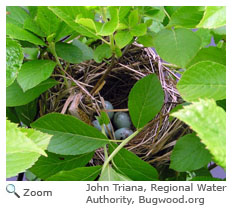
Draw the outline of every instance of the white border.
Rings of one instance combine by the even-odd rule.
[[[232,191],[232,186],[231,165],[232,167],[231,154],[232,145],[231,138],[231,125],[232,114],[231,110],[232,106],[231,98],[232,82],[231,83],[232,73],[231,69],[232,65],[232,57],[231,53],[232,39],[231,41],[232,12],[231,1],[227,0],[191,0],[174,0],[153,1],[143,0],[139,1],[137,0],[117,1],[102,0],[76,1],[61,0],[37,1],[25,0],[17,1],[10,0],[0,2],[0,12],[1,16],[0,20],[1,28],[1,41],[0,39],[1,58],[0,62],[2,69],[1,68],[0,85],[0,97],[1,107],[0,111],[1,129],[0,166],[1,166],[0,177],[0,194],[1,208],[4,208],[8,210],[50,210],[85,210],[116,210],[120,209],[125,210],[136,210],[151,209],[168,210],[166,209],[182,211],[180,210],[191,210],[209,210],[214,211],[232,206],[230,203]],[[84,203],[87,193],[84,192],[87,182],[14,182],[18,193],[22,195],[22,189],[27,187],[36,190],[53,190],[54,196],[51,198],[39,198],[25,197],[18,199],[12,194],[8,194],[5,190],[6,184],[10,183],[6,182],[5,173],[5,137],[5,110],[5,34],[5,6],[19,5],[29,5],[33,6],[42,5],[55,5],[66,6],[79,5],[83,6],[90,5],[117,5],[126,6],[131,5],[135,6],[139,5],[174,6],[227,6],[227,155],[227,181],[222,183],[214,182],[216,184],[226,184],[228,187],[228,191],[221,193],[200,193],[194,192],[190,194],[193,197],[205,196],[208,204],[204,206],[186,204],[186,206],[169,204],[158,206],[138,205],[134,206],[112,205],[96,205],[88,206]],[[108,194],[112,196],[119,195],[132,195],[136,196],[137,192],[127,193],[114,193],[112,192]],[[168,193],[168,197],[173,197],[182,193]],[[132,184],[149,184],[149,182],[129,182]],[[188,184],[188,182],[170,182],[173,184]],[[167,194],[158,193],[158,197],[167,196]],[[167,185],[168,182],[159,182],[159,184]],[[100,184],[108,184],[110,183],[103,182]],[[157,194],[149,196],[157,197]],[[212,182],[207,183],[212,185]]]

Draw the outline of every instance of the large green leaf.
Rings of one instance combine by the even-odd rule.
[[[130,32],[132,36],[142,36],[146,34],[147,30],[147,25],[144,23],[140,23],[142,24],[139,24],[130,29]]]
[[[185,67],[188,62],[194,57],[200,48],[201,46],[201,41],[200,37],[190,30],[182,28],[178,28],[180,29],[164,29],[162,30],[156,35],[155,40],[155,47],[158,53],[161,57],[163,59],[168,62],[175,64],[181,67]]]
[[[16,80],[11,86],[10,86],[6,88],[6,106],[8,107],[19,106],[24,105],[32,101],[38,97],[41,94],[58,83],[53,79],[46,79],[48,80],[44,81],[35,87],[25,92],[23,92],[23,91],[17,82]]]
[[[20,122],[28,126],[30,126],[30,123],[33,122],[34,119],[36,115],[38,110],[37,105],[37,100],[35,100],[27,104],[22,106],[18,106],[14,107],[16,114],[17,117],[19,118]]]
[[[38,24],[34,19],[30,18],[29,18],[25,20],[24,23],[23,28],[28,30],[39,36],[44,37],[46,36],[44,32],[42,30]]]
[[[101,174],[100,179],[99,177],[99,181],[130,181],[132,180],[127,177],[117,172],[109,165],[108,165]]]
[[[170,168],[180,172],[190,171],[198,169],[208,164],[211,160],[211,156],[209,152],[205,147],[205,145],[201,143],[200,139],[194,134],[188,134],[178,140],[172,152],[170,160],[171,160]]]
[[[119,12],[117,8],[112,6],[108,8],[108,9],[110,16],[110,21],[107,22],[103,24],[102,28],[101,29],[98,33],[99,35],[104,36],[112,35],[116,30],[118,26],[119,22]]]
[[[226,67],[223,65],[214,62],[208,61],[203,61],[195,64],[185,71],[177,85],[177,88],[180,93],[180,94],[184,100],[189,101],[194,101],[199,99],[200,98],[212,98],[216,100],[221,100],[226,98]]]
[[[17,80],[20,86],[23,90],[24,92],[36,86],[50,77],[56,65],[56,63],[50,60],[32,60],[34,61],[30,61],[23,64],[18,76]]]
[[[183,6],[178,9],[172,14],[171,19],[168,25],[170,27],[174,27],[172,26],[179,27],[194,28],[200,21],[201,20],[204,13],[204,7],[200,6]]]
[[[53,11],[57,16],[65,22],[72,28],[76,31],[84,36],[92,37],[97,39],[101,39],[101,37],[97,35],[96,34],[94,31],[85,26],[81,25],[76,22],[76,18],[80,13],[80,7],[70,6],[61,6],[63,7],[57,6],[50,6],[49,9]]]
[[[203,17],[201,21],[197,26],[197,28],[217,28],[226,25],[226,7],[224,6],[207,6]]]
[[[94,166],[92,167],[82,167],[67,171],[61,171],[58,173],[46,179],[48,181],[94,181],[99,174],[101,170],[101,166]]]
[[[95,23],[92,19],[88,18],[81,18],[76,20],[77,23],[82,25],[83,26],[88,28],[92,30],[93,30],[96,34],[97,30]]]
[[[199,102],[195,102],[190,105],[185,107],[177,112],[172,114],[174,116],[183,121],[187,124],[195,131],[196,131],[199,137],[213,156],[215,162],[224,168],[226,168],[226,114],[222,107],[217,106],[215,101],[211,99],[202,100],[201,98]]]
[[[11,23],[7,23],[6,26],[6,35],[8,35],[13,38],[16,39],[30,42],[34,44],[39,45],[45,46],[46,44],[39,38],[32,33]]]
[[[120,49],[124,47],[129,43],[130,43],[133,38],[133,37],[129,31],[118,31],[115,36],[115,41],[117,45]]]
[[[76,155],[94,151],[94,150],[103,146],[109,142],[107,138],[99,131],[95,128],[86,124],[80,120],[74,117],[69,115],[65,115],[57,113],[50,113],[40,118],[31,124],[32,127],[47,133],[53,135],[50,143],[48,147],[48,151],[53,152],[58,154],[69,155]]]
[[[190,66],[201,61],[210,61],[218,63],[224,65],[226,65],[226,51],[223,49],[211,46],[207,48],[202,48],[197,54],[187,65],[187,67],[191,67]]]
[[[155,43],[154,45],[155,41],[155,33],[153,32],[148,31],[146,35],[138,37],[137,41],[136,39],[137,42],[142,44],[144,47],[154,47]]]
[[[131,28],[135,27],[138,23],[139,22],[139,18],[138,9],[134,9],[136,10],[131,11],[129,17],[129,27]]]
[[[103,59],[106,58],[108,59],[109,58],[112,56],[112,51],[109,45],[105,44],[101,44],[103,45],[100,45],[95,49],[94,54],[94,60],[98,63],[102,62]]]
[[[21,172],[25,171],[26,169],[31,167],[38,159],[41,155],[47,155],[44,151],[50,140],[51,136],[46,134],[41,133],[41,132],[30,129],[30,135],[26,134],[28,129],[22,129],[18,128],[16,124],[12,123],[8,120],[6,122],[6,177],[11,177],[16,175]],[[40,145],[40,143],[38,139],[42,141],[47,144]]]
[[[39,178],[45,180],[49,177],[61,171],[66,171],[85,166],[92,157],[94,153],[89,153],[76,156],[68,156],[60,155],[48,152],[47,153],[48,157],[43,157],[42,155],[39,159],[29,170],[33,173]]]
[[[66,61],[72,63],[78,63],[82,62],[82,58],[83,56],[82,52],[80,48],[71,44],[61,42],[57,42],[55,46],[57,55]]]
[[[12,23],[21,27],[22,27],[24,23],[27,18],[30,18],[29,14],[21,7],[19,6],[7,6],[6,9],[7,14],[6,18],[6,22],[8,23]]]
[[[56,43],[58,41],[69,35],[73,35],[74,33],[78,34],[78,33],[74,31],[71,27],[64,22],[62,21],[59,25],[59,27],[56,33],[55,40]]]
[[[72,45],[76,46],[77,47],[81,50],[82,54],[82,56],[81,61],[85,61],[88,60],[93,59],[93,52],[92,48],[88,47],[87,45],[76,39],[74,39],[72,43]]]
[[[116,155],[113,159],[113,163],[115,164],[118,171],[134,181],[151,181],[158,180],[158,174],[156,169],[149,164],[142,160],[134,154],[135,153],[130,152],[124,148],[122,148]],[[111,143],[109,145],[109,150],[111,154],[113,151],[118,145]]]
[[[151,120],[156,116],[162,107],[164,99],[164,93],[161,86],[160,82],[155,74],[151,74],[139,80],[134,86],[131,90],[129,95],[128,106],[130,115],[132,122],[136,128],[140,128],[144,126]]]
[[[210,46],[212,35],[211,31],[208,29],[201,28],[199,29],[196,31],[195,30],[195,34],[196,34],[201,38],[202,42],[201,47],[203,48],[208,46],[209,44]]]
[[[12,122],[15,123],[19,124],[20,122],[19,118],[18,117],[14,107],[6,107],[6,118]]]
[[[7,38],[6,41],[6,87],[10,86],[13,83],[17,76],[18,72],[20,69],[24,58],[21,46],[15,41],[9,38]]]
[[[48,36],[54,33],[58,30],[60,22],[61,22],[55,14],[50,10],[49,10],[47,6],[38,6],[36,20],[38,24],[44,33]]]

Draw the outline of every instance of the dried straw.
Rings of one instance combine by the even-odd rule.
[[[189,132],[188,127],[178,120],[169,121],[169,113],[177,104],[182,103],[180,96],[176,88],[176,82],[180,79],[173,67],[162,61],[152,48],[145,48],[135,43],[129,47],[123,57],[117,61],[97,93],[91,94],[91,91],[102,75],[106,73],[110,60],[98,64],[92,60],[78,64],[74,64],[70,65],[63,76],[58,72],[53,75],[59,81],[63,81],[64,76],[73,85],[66,89],[62,83],[53,88],[51,92],[47,93],[49,100],[43,101],[43,95],[40,100],[41,107],[45,107],[46,109],[40,108],[44,111],[40,115],[56,111],[56,112],[67,113],[69,104],[75,93],[82,93],[79,106],[88,116],[92,121],[97,113],[98,116],[102,107],[102,101],[107,100],[111,102],[117,111],[128,111],[127,107],[128,97],[130,90],[137,81],[149,74],[154,73],[158,76],[165,94],[164,103],[161,111],[144,129],[144,130],[128,143],[127,148],[154,166],[164,164],[169,162],[171,152],[178,138]],[[104,159],[104,154],[103,149],[97,149],[94,158],[89,165],[103,164]]]

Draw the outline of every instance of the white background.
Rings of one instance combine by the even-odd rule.
[[[75,210],[103,210],[137,210],[152,209],[165,210],[169,209],[173,211],[192,210],[209,210],[214,211],[222,209],[228,210],[228,207],[231,207],[232,185],[231,169],[232,165],[231,158],[231,152],[232,146],[231,141],[232,115],[231,111],[232,105],[231,101],[232,83],[232,73],[231,38],[232,34],[231,30],[232,12],[231,1],[220,0],[188,0],[182,1],[178,0],[146,1],[148,0],[106,1],[97,0],[77,1],[60,0],[52,1],[23,1],[25,0],[15,1],[9,0],[7,1],[1,0],[0,15],[1,37],[0,42],[1,56],[0,65],[1,63],[0,76],[0,122],[0,139],[1,143],[0,148],[0,209],[9,211],[14,210],[20,211],[35,210],[54,210],[59,211],[68,210],[66,211]],[[85,191],[88,182],[6,182],[5,161],[5,45],[5,6],[15,6],[17,5],[28,6],[49,5],[47,6],[56,5],[68,6],[79,5],[103,5],[101,6],[109,5],[118,6],[116,5],[126,6],[130,5],[135,6],[227,6],[227,156],[227,182],[208,182],[207,184],[227,185],[228,186],[225,192],[192,192],[186,193],[176,192],[172,192],[168,194],[156,193],[157,192],[142,194],[148,197],[179,197],[183,194],[190,197],[205,197],[205,205],[189,204],[163,204],[156,206],[140,204],[130,206],[119,204],[100,204],[86,205],[85,202],[89,193]],[[6,192],[6,185],[10,183],[15,184],[17,193],[22,196],[24,187],[33,190],[53,190],[53,197],[22,197],[19,199],[15,196]],[[125,195],[127,197],[134,197],[135,200],[141,193],[137,192],[117,193],[111,192],[105,194],[109,197],[113,197]],[[190,183],[186,182],[157,182],[157,184],[167,185],[171,184],[176,185],[186,185]],[[149,187],[150,182],[123,182],[124,184],[145,185]],[[102,195],[105,193],[93,193],[90,195]],[[102,182],[99,184],[106,185],[111,182]],[[112,182],[110,183],[120,183],[118,182]],[[90,182],[92,184],[97,182]]]

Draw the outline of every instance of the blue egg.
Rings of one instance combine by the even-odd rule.
[[[113,110],[114,108],[112,104],[108,101],[105,101],[105,104],[106,110]],[[111,120],[114,114],[114,112],[107,112],[108,115]]]
[[[92,121],[93,126],[99,130],[99,131],[103,130],[101,128],[101,125],[100,125],[98,120],[93,120],[95,121]],[[104,130],[105,130],[107,137],[109,134],[105,124],[104,125]],[[112,128],[110,122],[107,126],[110,131],[112,132]]]
[[[114,117],[113,121],[114,119],[114,124],[118,130],[119,127],[120,128],[130,128],[131,126],[131,122],[130,118],[128,114],[124,112],[118,112],[116,113],[115,113]]]
[[[115,131],[115,136],[116,140],[123,140],[130,136],[132,133],[133,135],[133,131],[131,129],[127,128],[121,128]]]

